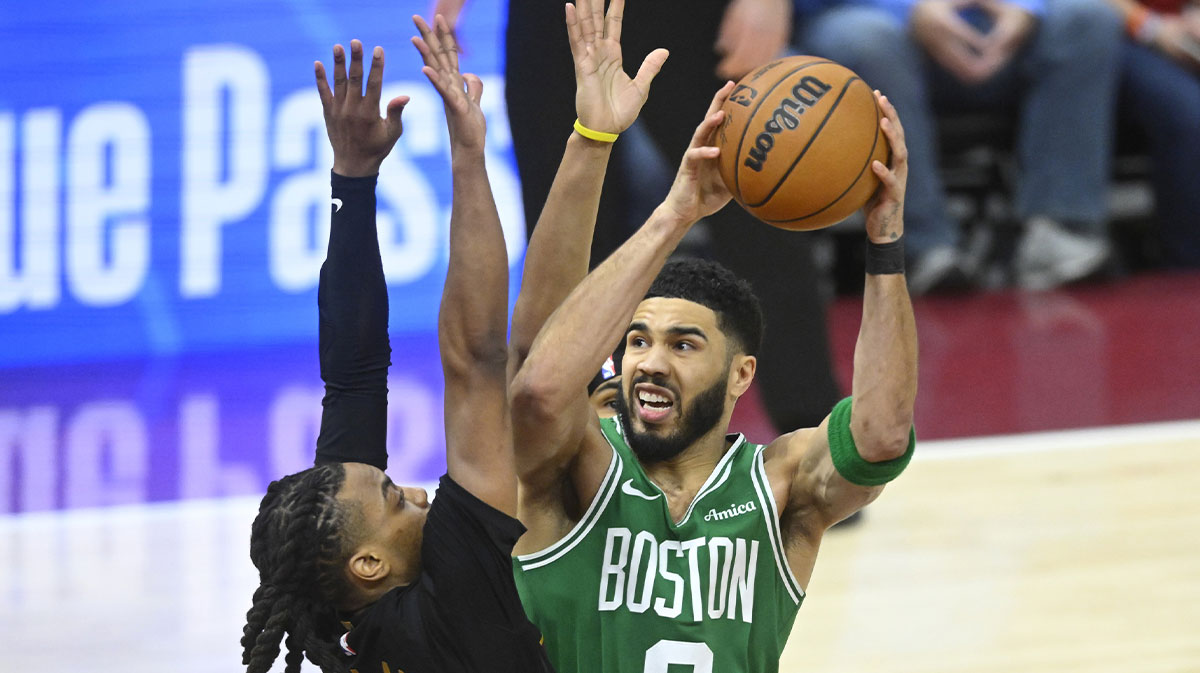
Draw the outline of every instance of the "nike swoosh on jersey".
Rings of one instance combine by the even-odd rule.
[[[343,200],[336,198],[332,198],[331,201],[334,208],[334,212],[339,212],[343,204]]]
[[[650,501],[658,499],[663,494],[648,495],[634,488],[632,484],[632,479],[629,479],[622,483],[622,491],[626,494],[638,497]]]

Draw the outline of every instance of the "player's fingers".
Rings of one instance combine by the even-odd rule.
[[[880,123],[881,127],[888,139],[891,156],[891,167],[897,170],[906,165],[908,154],[906,146],[902,136],[896,132],[895,127],[890,118],[884,118]]]
[[[623,20],[624,4],[624,0],[611,0],[605,19],[604,37],[619,42],[621,35]]]
[[[471,73],[467,73],[463,75],[466,85],[467,94],[471,101],[478,105],[480,102],[483,91],[483,82],[479,77]]]
[[[891,120],[889,136],[903,131],[899,124],[899,119],[894,106],[889,99],[878,90],[874,90],[873,94],[877,105],[881,113],[880,124],[882,128],[884,120]]]
[[[693,167],[698,164],[718,158],[720,153],[719,148],[714,146],[701,146],[699,147],[691,147],[685,152],[684,159],[684,164]]]
[[[427,42],[426,38],[431,31],[424,19],[418,15],[413,15],[412,20],[419,33],[419,36],[413,36],[410,40],[421,56],[424,64],[430,66],[436,65],[432,51]]]
[[[347,80],[345,65],[345,51],[343,46],[339,44],[334,46],[333,52],[334,56],[334,88],[335,100],[344,100],[346,96]]]
[[[581,62],[586,55],[586,48],[583,43],[582,30],[576,6],[570,3],[565,3],[565,13],[568,36],[574,62],[577,64]]]
[[[421,38],[424,39],[428,38],[432,30],[426,21],[419,15],[413,15],[412,20],[419,32]]]
[[[633,82],[641,91],[646,92],[649,88],[652,81],[658,74],[669,56],[669,52],[665,49],[659,48],[651,52],[644,60],[634,78]]]
[[[437,69],[427,65],[422,67],[421,71],[427,78],[434,87],[437,92],[444,98],[446,97],[449,85]]]
[[[708,145],[713,135],[724,118],[724,111],[718,110],[707,115],[698,127],[694,133],[690,146],[694,148]]]
[[[887,97],[876,91],[877,100],[885,116],[884,119],[889,123],[885,125],[881,119],[881,124],[894,152],[903,149],[906,155],[906,139],[902,123],[895,108]]]
[[[892,171],[887,168],[880,160],[874,160],[871,164],[872,171],[880,181],[883,189],[890,189],[891,185],[890,180],[894,178]]]
[[[445,69],[448,65],[444,58],[442,51],[443,47],[437,31],[427,23],[420,16],[414,16],[413,20],[421,34],[420,36],[428,49],[422,53],[426,60],[426,64],[436,69],[440,70]],[[436,16],[434,22],[436,26]]]
[[[458,46],[453,32],[444,16],[439,15],[435,17],[435,24],[437,28],[438,37],[441,44],[445,59],[446,64],[453,69],[454,72],[458,72],[459,68],[458,57]]]
[[[581,29],[582,43],[586,46],[594,42],[596,38],[596,28],[593,15],[591,8],[592,0],[576,0],[575,3]]]
[[[348,73],[348,94],[351,98],[362,96],[363,71],[363,54],[362,45],[360,41],[356,39],[351,41],[351,55]]]
[[[326,72],[324,66],[320,61],[315,61],[314,68],[317,88],[324,113],[328,115],[331,106],[333,102],[333,94],[328,83]]]
[[[604,23],[604,0],[588,0],[591,7],[592,21],[595,31],[595,40],[603,39]]]
[[[382,84],[384,64],[384,49],[378,45],[373,48],[370,70],[368,74],[366,88],[366,99],[377,107],[381,97]]]
[[[413,36],[411,42],[420,54],[425,65],[436,68],[437,64],[436,58],[428,45],[421,37]]]
[[[402,122],[401,117],[404,108],[411,99],[407,96],[399,96],[389,101],[387,105],[386,114],[386,123],[390,138],[395,139],[399,138],[402,133]]]

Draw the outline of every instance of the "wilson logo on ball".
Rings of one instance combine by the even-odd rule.
[[[745,166],[757,172],[761,171],[769,153],[775,144],[775,136],[787,130],[794,130],[799,124],[799,115],[816,104],[832,87],[814,76],[804,76],[793,88],[790,96],[783,99],[763,126],[763,130],[757,136],[744,161]]]
[[[719,151],[717,165],[721,178],[736,202],[764,223],[788,230],[811,230],[829,226],[860,210],[880,184],[871,167],[873,161],[888,162],[889,146],[880,126],[881,113],[871,87],[847,67],[821,57],[798,55],[773,60],[739,81],[721,107],[725,117],[713,140]]]

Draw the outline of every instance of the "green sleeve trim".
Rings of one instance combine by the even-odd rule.
[[[887,483],[901,474],[910,462],[915,449],[915,429],[911,428],[907,450],[902,456],[887,461],[871,462],[862,458],[858,452],[849,426],[851,414],[851,398],[847,397],[839,402],[831,412],[828,424],[828,436],[833,463],[839,474],[849,482],[863,486],[875,486]]]

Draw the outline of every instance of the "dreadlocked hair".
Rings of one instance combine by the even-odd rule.
[[[345,470],[341,464],[329,463],[287,476],[270,484],[251,528],[250,557],[260,574],[260,585],[254,594],[241,641],[244,650],[242,660],[249,673],[266,673],[279,655],[282,643],[287,648],[285,673],[298,673],[304,656],[327,673],[346,673],[348,666],[338,644],[343,628],[337,616],[337,603],[350,589],[342,571],[353,548],[348,532],[349,516],[336,497],[345,479]]]

